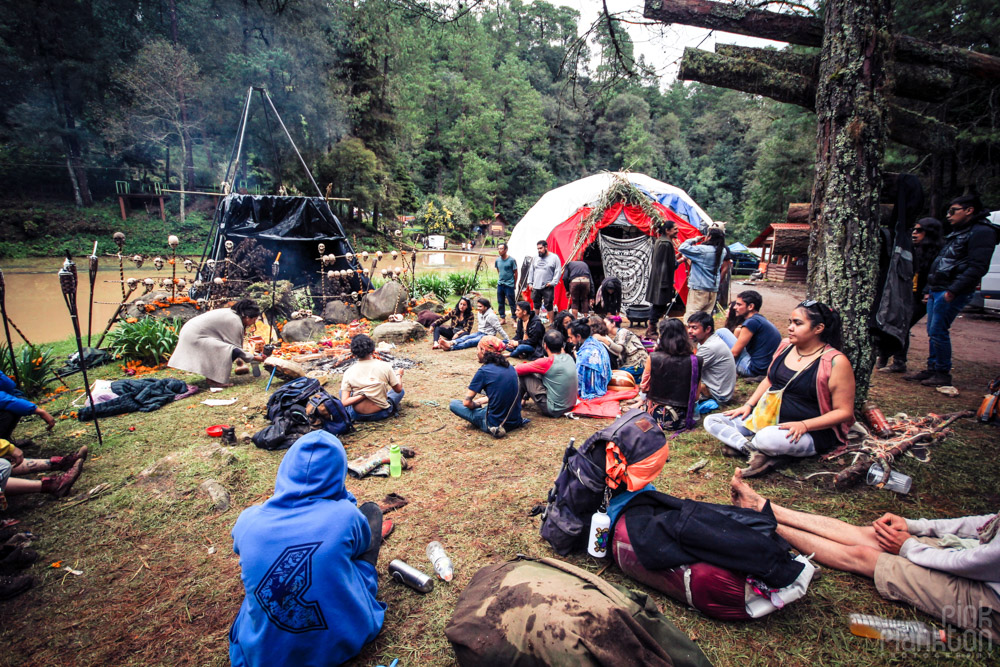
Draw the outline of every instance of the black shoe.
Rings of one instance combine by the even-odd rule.
[[[931,377],[937,373],[929,369],[925,369],[925,370],[904,375],[902,379],[909,381],[922,381],[927,379]]]
[[[0,572],[12,572],[27,568],[38,560],[39,555],[35,550],[22,546],[16,546],[3,552],[3,556],[0,560]]]
[[[24,575],[19,576],[0,576],[0,600],[4,600],[15,597],[29,589],[33,584],[33,580],[30,576]]]
[[[892,362],[894,363],[878,369],[879,372],[884,373],[905,373],[907,369],[906,362],[897,359]]]
[[[919,383],[923,386],[935,387],[942,386],[948,386],[952,385],[952,378],[950,373],[938,372],[923,380]]]

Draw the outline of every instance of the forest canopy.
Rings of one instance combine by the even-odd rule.
[[[366,218],[412,214],[445,197],[460,219],[477,220],[500,213],[514,222],[548,189],[602,170],[632,169],[684,188],[714,219],[729,220],[735,237],[746,241],[767,224],[782,219],[789,202],[809,200],[815,151],[815,123],[813,113],[744,93],[677,81],[668,84],[639,66],[623,72],[619,56],[633,51],[628,33],[612,20],[584,27],[576,10],[540,1],[485,2],[451,20],[440,21],[417,2],[296,0],[51,0],[4,4],[0,8],[3,114],[0,118],[0,196],[69,198],[84,206],[115,193],[115,181],[157,182],[176,189],[202,190],[220,186],[249,88],[266,88],[318,183],[335,197],[346,197]],[[313,192],[291,146],[255,97],[235,188]],[[909,0],[897,4],[908,32],[996,53],[996,21],[984,1],[936,4],[932,11]],[[911,149],[893,148],[887,159],[890,168],[920,170],[923,157]],[[979,175],[995,180],[995,168]]]

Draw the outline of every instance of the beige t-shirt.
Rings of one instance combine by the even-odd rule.
[[[400,380],[388,362],[376,359],[368,359],[356,363],[344,373],[341,389],[342,396],[361,394],[383,409],[390,407],[387,397],[388,389],[398,384]]]

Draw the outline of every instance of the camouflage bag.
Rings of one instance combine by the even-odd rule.
[[[461,666],[515,665],[526,667],[537,665],[572,666],[600,665],[611,667],[629,665],[695,667],[710,667],[711,663],[691,639],[658,611],[654,602],[644,594],[619,587],[570,564],[554,559],[533,560],[522,556],[513,561],[488,566],[478,571],[458,599],[455,611],[445,630]]]

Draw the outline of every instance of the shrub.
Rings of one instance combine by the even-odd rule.
[[[484,275],[477,278],[475,273],[470,271],[461,271],[448,274],[447,278],[451,291],[455,295],[462,296],[476,289],[482,281]]]
[[[21,389],[26,396],[31,397],[39,395],[43,391],[47,381],[54,377],[54,371],[58,364],[52,348],[48,347],[29,345],[22,345],[14,348],[14,356],[17,366],[17,376],[21,384]],[[15,375],[11,366],[11,356],[6,341],[0,345],[0,368],[7,375],[13,379]]]
[[[452,291],[452,287],[447,278],[437,274],[428,274],[424,275],[418,275],[416,279],[416,294],[413,296],[422,296],[428,294],[433,294],[440,301],[445,301]]]
[[[141,361],[148,366],[155,366],[166,361],[177,345],[178,336],[182,323],[179,319],[159,319],[147,317],[134,322],[122,322],[109,336],[108,349],[115,358]]]

